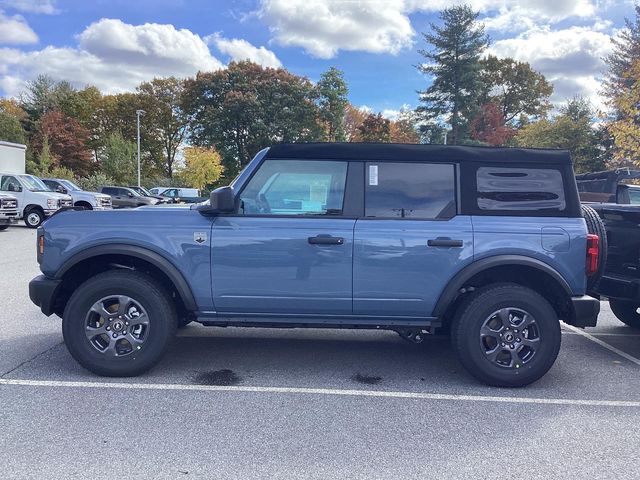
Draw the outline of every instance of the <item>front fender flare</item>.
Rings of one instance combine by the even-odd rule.
[[[168,277],[175,287],[185,306],[188,311],[197,311],[197,305],[190,287],[183,275],[173,263],[166,257],[154,251],[144,247],[124,244],[109,244],[90,247],[75,254],[64,262],[55,275],[55,279],[61,279],[72,267],[85,260],[104,255],[114,255],[114,254],[134,257],[148,262],[161,271]]]

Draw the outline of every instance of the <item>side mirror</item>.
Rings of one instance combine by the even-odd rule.
[[[126,195],[130,198],[132,198],[135,196],[131,193],[129,193]]]
[[[22,191],[22,187],[19,185],[15,185],[17,184],[10,183],[8,187],[8,191],[15,192],[20,192]]]
[[[235,197],[233,189],[229,185],[224,187],[220,187],[212,191],[210,197],[210,204],[209,211],[220,213],[232,213],[235,209]]]
[[[63,194],[67,194],[68,193],[66,189],[64,187],[60,186],[59,185],[56,189],[56,191]]]

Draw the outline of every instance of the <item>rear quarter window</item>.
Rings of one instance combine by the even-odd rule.
[[[477,207],[483,211],[534,211],[563,212],[566,208],[566,203],[562,173],[557,169],[529,168],[479,167],[477,171]]]

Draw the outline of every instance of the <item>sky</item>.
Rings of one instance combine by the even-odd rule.
[[[438,23],[438,12],[445,7],[466,3],[479,12],[491,41],[489,53],[528,62],[554,84],[553,103],[558,104],[576,95],[588,97],[596,108],[601,108],[600,83],[606,67],[602,60],[611,50],[611,39],[624,25],[624,18],[634,18],[634,0],[364,0],[0,0],[0,96],[18,96],[28,81],[40,74],[47,74],[58,80],[67,80],[79,88],[93,84],[106,93],[133,91],[140,82],[163,76],[191,77],[198,71],[208,71],[224,68],[230,61],[248,59],[269,67],[282,67],[317,82],[322,72],[334,65],[343,71],[349,86],[349,98],[352,104],[378,111],[392,119],[403,106],[412,108],[418,105],[418,91],[428,87],[429,81],[414,67],[423,61],[417,50],[427,47],[421,32],[429,32],[431,22]]]

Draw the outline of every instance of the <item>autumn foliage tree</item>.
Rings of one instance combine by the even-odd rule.
[[[472,138],[488,145],[493,146],[500,146],[504,145],[516,134],[516,130],[506,124],[506,120],[502,110],[498,105],[490,103],[483,106],[479,115],[474,118],[471,125],[471,134]]]
[[[51,154],[54,159],[53,166],[60,166],[73,170],[78,176],[87,176],[93,168],[92,155],[87,146],[90,133],[75,120],[58,111],[51,111],[44,114],[40,120],[38,130],[33,140],[32,145],[38,153],[42,148],[43,139],[47,138]]]
[[[374,142],[387,143],[391,141],[391,124],[390,120],[384,117],[380,113],[376,114],[370,113],[365,118],[362,123],[358,128],[359,134],[359,141],[366,142]]]
[[[222,175],[224,168],[221,163],[221,157],[218,152],[211,148],[195,147],[188,147],[184,149],[184,167],[179,176],[189,185],[201,190],[207,186],[214,184],[219,180]]]

